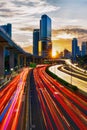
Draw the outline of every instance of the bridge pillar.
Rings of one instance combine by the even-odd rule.
[[[2,46],[0,46],[0,76],[4,76],[4,68],[5,70],[4,65],[4,47]]]
[[[20,58],[20,64],[22,68],[24,65],[24,58],[22,54]]]
[[[26,66],[26,56],[24,56],[24,66]]]
[[[18,54],[18,68],[20,68],[20,54]]]
[[[18,54],[18,68],[25,66],[26,66],[26,58],[27,57],[23,56],[23,54]]]
[[[14,69],[14,53],[11,49],[10,52],[10,57],[9,61],[10,65],[10,70],[13,69]]]

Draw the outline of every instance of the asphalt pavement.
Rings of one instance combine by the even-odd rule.
[[[45,126],[43,118],[41,109],[38,97],[35,85],[33,74],[33,69],[32,72],[30,76],[30,130],[45,130],[46,129]]]

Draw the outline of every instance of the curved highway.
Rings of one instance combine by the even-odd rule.
[[[62,66],[60,65],[54,65],[56,66],[51,66],[49,69],[50,71],[54,73],[59,77],[63,79],[71,84],[76,86],[81,90],[86,93],[87,93],[87,81],[84,81],[80,79],[65,73],[59,70],[58,71],[58,67]]]
[[[80,68],[74,64],[72,63],[71,63],[70,59],[65,59],[67,60],[64,60],[67,65],[72,67],[72,68],[76,70],[74,71],[80,72],[82,74],[87,76],[87,70],[85,70],[81,68]]]
[[[66,66],[64,65],[60,67],[60,70],[65,72],[66,73],[67,73],[74,76],[75,77],[76,77],[82,80],[87,81],[87,75],[83,75],[83,74],[77,71],[75,70],[77,69],[74,69],[69,66]]]
[[[36,88],[40,104],[42,111],[43,118],[45,123],[46,130],[71,130],[75,129],[78,130],[82,129],[86,130],[87,126],[87,98],[85,96],[77,94],[77,95],[64,87],[51,77],[45,72],[46,66],[40,66],[36,68],[35,68],[33,72],[34,76],[35,84],[36,84]]]

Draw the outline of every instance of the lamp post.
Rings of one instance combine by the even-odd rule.
[[[70,62],[70,66],[71,76],[71,80],[70,78],[71,82],[71,87],[72,85],[72,64]]]

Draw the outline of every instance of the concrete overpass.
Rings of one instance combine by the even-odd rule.
[[[14,54],[18,55],[17,56],[17,65],[19,69],[21,66],[25,66],[29,64],[29,62],[33,61],[31,62],[35,61],[39,62],[40,58],[40,57],[32,55],[32,54],[26,52],[19,46],[15,43],[2,27],[0,27],[0,76],[4,75],[5,73],[5,48],[7,51],[8,49],[10,53],[9,57],[9,61],[10,69],[13,68],[13,70],[15,66],[14,65]]]

